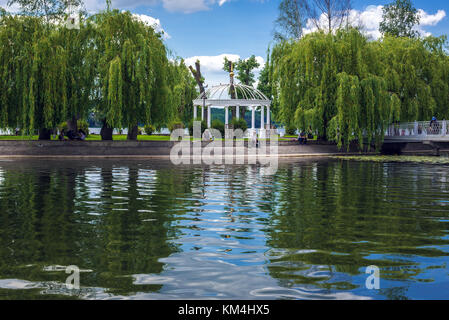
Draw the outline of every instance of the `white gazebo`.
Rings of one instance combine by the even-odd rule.
[[[231,84],[221,84],[213,87],[193,100],[194,110],[194,119],[197,118],[197,106],[202,107],[201,112],[201,119],[204,120],[204,114],[206,107],[208,114],[207,118],[208,122],[207,125],[209,129],[211,125],[211,108],[225,108],[225,128],[229,128],[229,114],[228,110],[230,106],[236,106],[236,116],[238,120],[240,115],[239,111],[239,107],[250,107],[252,111],[252,118],[251,129],[252,133],[256,133],[255,120],[255,116],[256,108],[260,109],[261,115],[261,120],[259,132],[259,137],[263,138],[266,137],[266,129],[270,129],[270,109],[271,101],[260,91],[250,86],[241,84],[232,84],[232,77],[231,80]],[[265,119],[265,107],[267,107],[266,120]]]

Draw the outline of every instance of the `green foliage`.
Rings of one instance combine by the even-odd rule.
[[[171,131],[178,129],[180,129],[184,127],[184,125],[182,121],[178,119],[175,119],[168,123],[167,128]]]
[[[87,137],[89,134],[89,123],[85,120],[78,120],[77,123],[78,130],[83,130]],[[66,134],[68,130],[68,127],[67,122],[61,122],[57,127],[58,130],[60,131],[64,130]]]
[[[240,58],[236,64],[236,68],[238,72],[237,74],[237,78],[241,83],[246,85],[251,86],[253,85],[255,81],[255,77],[253,72],[252,71],[260,66],[256,59],[255,55],[252,55],[251,57],[245,60],[241,60]]]
[[[240,119],[235,118],[233,119],[232,119],[231,123],[233,126],[234,130],[239,129],[241,129],[244,133],[247,129],[247,124],[245,120],[246,119],[238,118]]]
[[[275,27],[274,38],[277,40],[295,39],[299,39],[302,35],[305,24],[306,17],[305,13],[307,9],[307,2],[302,0],[282,0],[279,4],[278,11],[279,9],[279,15],[275,22]]]
[[[105,119],[108,125],[112,127],[134,127],[140,122],[157,125],[166,123],[172,119],[175,113],[171,108],[172,95],[168,81],[168,72],[169,64],[166,54],[166,49],[159,36],[153,29],[137,19],[129,12],[121,12],[117,10],[112,10],[97,14],[90,19],[97,25],[95,37],[96,51],[98,62],[98,72],[99,82],[102,87],[98,111],[99,117]]]
[[[7,2],[8,6],[19,5],[22,14],[44,17],[48,23],[52,19],[60,19],[64,17],[67,9],[70,7],[76,7],[82,4],[82,0],[44,0],[46,1],[38,0],[10,0]]]
[[[269,73],[269,59],[261,71],[259,77],[259,82],[257,88],[260,91],[269,99],[270,99],[272,90],[271,87]]]
[[[363,141],[380,146],[385,128],[393,121],[402,121],[429,120],[432,115],[436,115],[439,119],[449,119],[449,111],[446,106],[449,99],[449,59],[445,51],[446,37],[429,37],[425,39],[387,36],[378,41],[369,41],[358,30],[349,28],[332,34],[317,32],[305,36],[298,41],[281,41],[272,48],[270,58],[267,66],[269,83],[273,97],[273,111],[277,120],[301,130],[312,128],[320,138],[335,141],[344,146],[357,139],[361,148]]]
[[[214,119],[211,124],[211,128],[215,129],[219,131],[220,131],[222,137],[226,136],[225,135],[225,127],[224,123],[220,120],[218,119]]]
[[[77,123],[78,129],[83,131],[86,135],[87,137],[89,134],[89,123],[85,120],[78,120]]]
[[[137,135],[143,135],[144,129],[145,128],[139,127],[138,127],[137,131]]]
[[[93,114],[99,121],[104,122],[113,128],[134,127],[139,123],[160,127],[179,116],[185,124],[192,112],[192,101],[196,94],[194,81],[183,61],[169,62],[165,46],[157,33],[153,29],[137,19],[129,12],[121,12],[117,10],[108,10],[90,16],[80,15],[80,30],[66,28],[63,24],[48,24],[39,12],[28,15],[12,15],[3,11],[0,15],[0,42],[9,44],[0,47],[0,128],[23,128],[25,132],[55,128],[62,122],[73,118],[84,119]],[[15,1],[25,6],[36,2],[28,1]]]
[[[191,119],[188,125],[189,135],[192,136],[193,136],[193,122],[195,121],[199,121],[201,126],[201,136],[207,128],[207,123],[203,120],[201,120],[201,118],[194,119],[196,120]]]
[[[287,125],[285,128],[285,134],[288,135],[295,135],[297,130],[297,128],[293,125]]]
[[[416,30],[412,30],[414,26],[419,25],[420,20],[420,16],[416,8],[414,8],[410,0],[397,0],[383,7],[383,20],[381,21],[379,31],[384,35],[388,34],[392,36],[399,37],[408,37],[413,38],[419,36],[419,34]]]
[[[170,105],[167,112],[170,112],[170,118],[179,117],[184,124],[188,124],[191,119],[193,112],[193,100],[198,96],[198,92],[196,88],[196,83],[190,71],[185,64],[184,60],[180,58],[169,62],[168,73],[168,78],[172,95]]]
[[[223,70],[230,73],[231,67],[231,63],[233,64],[237,73],[237,79],[243,84],[251,86],[255,83],[255,74],[251,71],[259,67],[259,64],[256,59],[255,55],[252,56],[244,60],[240,59],[236,62],[233,62],[227,59],[227,57],[224,58],[223,66]]]
[[[152,135],[152,133],[156,131],[156,128],[152,125],[145,125],[144,127],[144,131],[146,135]]]

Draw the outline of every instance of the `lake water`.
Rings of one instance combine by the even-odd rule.
[[[261,168],[255,165],[215,166],[174,166],[163,160],[109,161],[80,160],[0,161],[0,299],[10,298],[153,299],[449,299],[449,164],[379,163],[324,159],[318,160],[310,159],[281,162],[274,176],[263,175]],[[80,268],[80,289],[71,290],[66,287],[66,268],[69,264]],[[380,289],[367,289],[366,267],[376,265],[380,271]]]

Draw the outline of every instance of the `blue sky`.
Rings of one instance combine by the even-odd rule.
[[[185,58],[188,64],[193,64],[196,59],[200,58],[207,84],[215,84],[227,81],[227,74],[220,70],[224,55],[234,60],[240,58],[245,59],[253,54],[257,56],[260,63],[264,63],[268,46],[272,40],[273,23],[278,14],[278,7],[280,0],[112,0],[113,7],[125,10],[141,15],[151,23],[155,23],[168,34],[165,40],[167,45],[175,55]],[[423,25],[419,26],[419,30],[424,34],[440,35],[449,33],[449,4],[447,0],[414,0],[414,7],[423,10]],[[381,17],[381,6],[392,2],[392,0],[383,1],[377,0],[353,0],[353,14],[356,20],[367,28],[366,33],[374,38],[378,36],[378,24]],[[105,0],[84,0],[86,7],[89,11],[94,12],[105,7]],[[5,6],[7,0],[0,0],[0,6]],[[314,31],[307,28],[306,32]]]
[[[221,7],[217,4],[210,6],[211,10],[186,14],[175,12],[169,12],[160,5],[146,8],[142,7],[136,10],[150,15],[160,19],[163,27],[171,37],[166,43],[181,56],[186,57],[201,55],[218,55],[224,53],[235,53],[245,57],[255,54],[265,57],[268,45],[272,39],[273,23],[278,13],[278,0],[267,0],[263,1],[251,0],[235,0],[225,3]],[[415,1],[415,6],[422,9],[430,14],[434,14],[439,10],[443,10],[449,14],[449,2],[441,0]],[[426,26],[425,30],[437,35],[449,33],[449,19],[445,17],[435,26]],[[392,1],[378,1],[374,0],[364,1],[354,1],[353,8],[362,11],[371,5],[383,5]]]
[[[171,36],[166,41],[168,47],[181,57],[187,58],[187,62],[194,63],[191,57],[204,56],[209,57],[208,62],[203,62],[206,81],[212,84],[228,81],[226,73],[222,72],[220,63],[222,59],[220,55],[227,54],[233,54],[242,58],[246,58],[253,54],[265,59],[268,46],[272,40],[273,22],[277,18],[279,0],[231,0],[220,5],[216,3],[209,5],[209,10],[199,11],[191,13],[175,12],[168,10],[160,3],[153,6],[143,6],[136,8],[137,12],[143,13],[159,19],[163,29]],[[424,25],[421,29],[434,35],[449,34],[449,17],[441,15],[436,17],[439,10],[449,15],[449,2],[442,0],[415,0],[414,4],[416,8],[421,9],[430,17],[435,16],[435,25]],[[364,0],[355,0],[352,7],[361,13],[371,6],[378,6],[387,4],[392,1]],[[212,63],[217,67],[211,68]]]

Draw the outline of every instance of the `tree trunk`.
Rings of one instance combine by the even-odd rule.
[[[51,140],[51,136],[52,130],[50,129],[42,128],[44,129],[39,129],[39,140]]]
[[[319,140],[327,141],[327,131],[328,121],[325,119],[323,119],[323,133],[321,137],[318,137]]]
[[[203,96],[205,93],[205,89],[203,85],[203,80],[200,68],[200,62],[196,60],[195,65],[196,70],[193,69],[192,66],[189,66],[189,68],[195,79],[199,88],[201,96]],[[207,108],[204,108],[205,110],[201,112],[204,112],[204,120],[207,124]]]
[[[100,133],[102,140],[113,140],[112,136],[113,134],[113,128],[108,127],[106,121],[107,120],[103,120],[103,125],[101,129]]]
[[[74,132],[78,132],[77,119],[74,115],[70,120],[67,120],[67,131],[73,130]]]
[[[241,119],[245,119],[246,107],[247,106],[240,106],[240,117]]]
[[[138,132],[138,126],[136,125],[130,128],[128,128],[127,140],[135,140],[133,141],[137,140]]]

